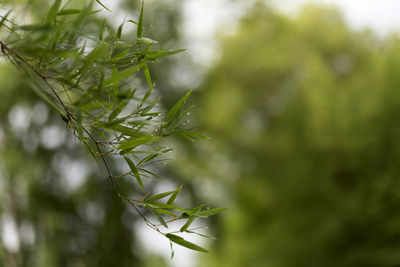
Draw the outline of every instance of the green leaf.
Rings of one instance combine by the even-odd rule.
[[[185,232],[190,233],[192,233],[200,236],[203,237],[210,239],[217,240],[216,238],[205,235],[194,231],[189,230],[185,230]]]
[[[127,20],[127,21],[132,23],[136,25],[137,25],[139,24],[135,21],[131,20]]]
[[[192,91],[191,89],[190,91],[183,96],[170,110],[167,114],[164,119],[164,121],[170,121],[170,120],[175,118],[179,115],[182,108],[185,103],[190,95]]]
[[[104,31],[105,31],[106,20],[104,19],[100,29],[99,32],[99,40],[103,40]]]
[[[138,64],[125,70],[124,71],[113,74],[112,76],[104,81],[104,83],[106,86],[114,83],[126,78],[135,73],[141,68],[142,64]]]
[[[150,206],[148,205],[144,206],[154,215],[161,224],[162,225],[167,228],[168,228],[168,226],[160,214],[154,209]]]
[[[143,172],[147,173],[153,176],[154,177],[161,179],[163,179],[162,177],[158,175],[153,172],[150,171],[146,169],[141,168],[140,170]],[[153,178],[149,176],[147,176],[150,178]]]
[[[164,57],[172,55],[186,51],[188,49],[177,49],[179,50],[164,51],[160,50],[156,51],[151,51],[144,53],[146,61],[147,60],[155,60]]]
[[[186,240],[179,236],[173,234],[168,233],[166,236],[169,240],[177,244],[185,247],[190,249],[202,252],[208,252],[207,250],[197,245]]]
[[[128,104],[129,103],[129,99],[124,99],[118,104],[110,114],[108,119],[108,123],[109,122],[115,119],[122,111]]]
[[[144,5],[144,1],[142,1],[142,5],[140,15],[138,24],[137,29],[137,39],[141,39],[142,38],[143,24],[143,15]]]
[[[10,10],[3,16],[1,16],[2,20],[1,18],[0,25],[0,29],[2,27],[5,22],[6,20],[7,22],[7,18],[10,14],[12,10]]]
[[[185,212],[186,210],[177,206],[163,203],[159,202],[150,201],[146,200],[145,202],[153,206],[161,208],[173,210],[177,210]]]
[[[143,37],[135,42],[137,43],[135,44],[154,44],[158,43],[157,41],[149,38]]]
[[[209,137],[202,135],[189,131],[171,131],[163,135],[163,136],[178,135],[180,135],[190,140],[190,141],[194,141],[195,139],[193,138],[209,139]]]
[[[76,120],[75,125],[79,136],[79,140],[83,140],[83,134],[82,117],[82,113],[80,109],[79,108],[76,112]]]
[[[196,218],[189,218],[187,222],[181,227],[180,231],[183,232],[187,230],[194,220]]]
[[[160,208],[155,208],[155,210],[159,213],[160,213],[173,217],[177,217],[177,215],[168,210]]]
[[[168,198],[167,204],[172,204],[175,200],[183,186],[182,184],[181,186],[178,186],[180,187],[176,190],[174,192],[169,199]]]
[[[20,30],[29,31],[47,31],[51,29],[51,26],[47,24],[31,24],[29,25],[24,25],[19,27]]]
[[[142,66],[145,78],[148,84],[151,88],[151,90],[153,86],[154,87],[152,84],[150,73],[148,67],[146,63],[142,63]]]
[[[128,157],[124,157],[125,160],[129,166],[132,172],[136,178],[137,181],[139,185],[142,189],[143,191],[144,189],[144,188],[142,180],[138,171],[135,165]]]
[[[174,251],[173,246],[171,240],[170,242],[171,256],[170,260],[171,259],[172,260],[174,256]]]
[[[173,191],[168,191],[170,192],[166,192],[158,194],[157,194],[146,199],[146,202],[153,201],[160,199],[161,199],[172,194],[173,193],[175,192]]]
[[[95,1],[99,4],[105,9],[110,12],[112,11],[109,9],[103,4],[98,0]]]
[[[68,15],[78,14],[82,12],[82,10],[78,9],[64,9],[60,11],[56,14],[59,16]]]
[[[195,215],[201,217],[208,217],[214,215],[223,211],[227,209],[225,208],[215,208],[213,209],[207,209],[200,211],[196,212]]]
[[[129,53],[131,49],[128,49],[124,50],[121,52],[117,54],[108,60],[109,61],[114,61],[118,60],[122,58],[127,54]]]
[[[143,136],[145,137],[133,138],[121,142],[118,148],[121,149],[125,150],[129,150],[141,145],[157,141],[157,140],[161,138],[158,137],[148,136]]]
[[[53,24],[54,21],[59,9],[61,4],[61,0],[55,0],[55,1],[49,10],[46,20],[46,24]]]
[[[122,31],[124,23],[123,23],[118,27],[117,34],[117,39],[120,40],[121,39]]]

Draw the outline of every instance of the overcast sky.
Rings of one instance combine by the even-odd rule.
[[[272,0],[275,4],[284,10],[291,12],[295,11],[298,7],[307,2],[331,4],[340,7],[350,25],[355,28],[372,27],[378,34],[385,35],[391,32],[395,31],[399,32],[400,26],[400,17],[399,13],[400,9],[400,0],[323,0]]]

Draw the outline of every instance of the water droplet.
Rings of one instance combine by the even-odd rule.
[[[189,117],[190,113],[190,112],[188,112],[187,114]]]
[[[135,60],[130,60],[130,63],[133,63],[134,61]]]
[[[205,227],[206,230],[208,230],[208,227]]]
[[[61,56],[61,60],[64,60],[63,56],[62,58]]]
[[[205,209],[209,210],[211,208],[208,207]]]

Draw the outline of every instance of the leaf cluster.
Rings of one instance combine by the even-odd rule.
[[[92,156],[105,167],[107,175],[119,197],[128,203],[141,215],[148,226],[167,237],[170,241],[191,249],[204,252],[206,250],[170,232],[164,232],[170,222],[178,220],[186,220],[179,232],[197,233],[189,228],[196,218],[212,216],[223,209],[205,209],[201,206],[191,209],[183,208],[174,203],[182,187],[175,190],[155,195],[146,194],[140,199],[129,198],[119,181],[128,177],[133,177],[143,193],[146,189],[144,179],[157,179],[162,178],[148,168],[164,159],[165,154],[172,149],[163,146],[160,141],[168,136],[179,135],[191,140],[204,137],[184,127],[184,122],[188,114],[185,105],[191,92],[186,93],[171,109],[164,111],[153,91],[156,85],[152,80],[148,65],[164,57],[186,51],[182,49],[165,51],[152,49],[157,41],[143,36],[143,4],[137,21],[128,20],[114,30],[107,21],[95,16],[103,10],[94,10],[94,1],[82,9],[71,9],[60,0],[56,0],[48,11],[43,21],[27,25],[18,25],[9,18],[10,12],[1,17],[0,26],[2,31],[0,43],[2,54],[27,77],[26,81],[35,92],[56,110],[70,128],[72,133],[81,143],[85,145]],[[134,23],[137,27],[137,38],[133,43],[124,41],[123,34],[124,23]],[[109,161],[120,159],[126,162],[129,172],[116,175],[109,165]],[[158,220],[157,224],[143,214],[146,209]],[[108,10],[99,0],[95,1]],[[160,201],[167,197],[167,202]]]

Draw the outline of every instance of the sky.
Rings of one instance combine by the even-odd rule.
[[[371,27],[377,34],[384,36],[395,31],[399,32],[400,26],[400,18],[399,14],[400,6],[400,1],[396,0],[317,0],[272,0],[276,6],[288,13],[295,12],[302,4],[307,3],[327,4],[337,6],[343,11],[346,19],[351,27],[355,29],[361,29],[367,27]]]

